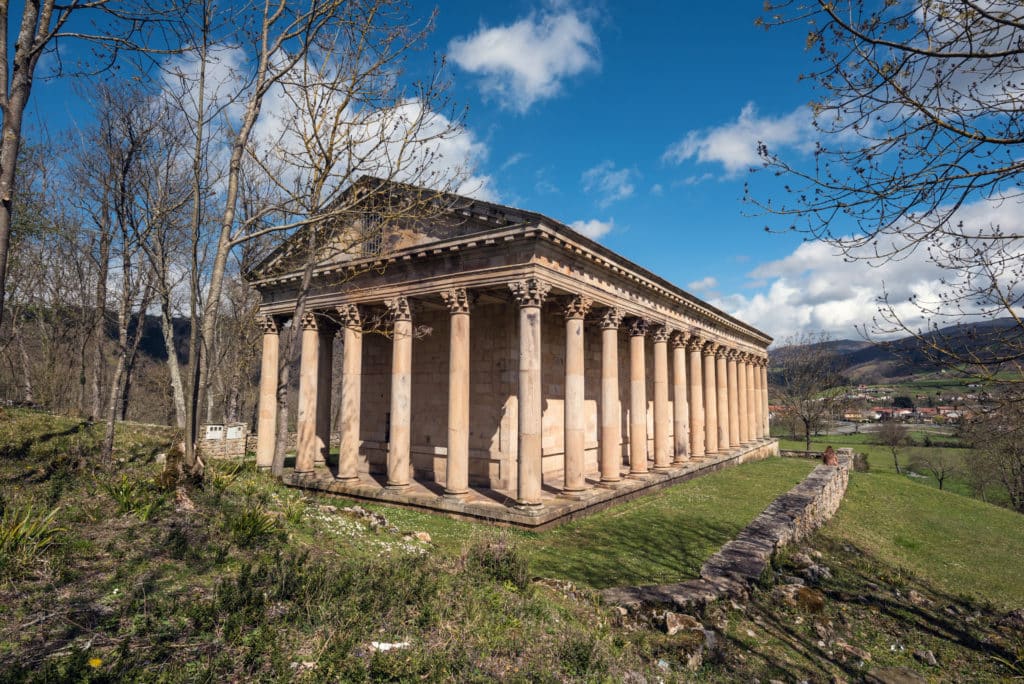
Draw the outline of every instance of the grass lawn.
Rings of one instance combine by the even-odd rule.
[[[601,588],[626,584],[650,584],[671,582],[697,577],[702,563],[723,544],[730,540],[775,498],[802,480],[815,464],[810,460],[773,458],[728,469],[616,506],[541,534],[523,533],[520,547],[531,560],[531,568],[536,574],[563,578]]]
[[[909,479],[881,473],[853,473],[846,497],[835,518],[820,534],[836,542],[850,542],[892,566],[909,570],[945,592],[988,601],[1004,609],[1024,607],[1024,516],[977,500],[919,485]]]

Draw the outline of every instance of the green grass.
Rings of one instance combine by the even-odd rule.
[[[606,510],[541,534],[527,535],[520,547],[531,560],[533,572],[540,575],[563,578],[597,587],[672,582],[699,576],[699,568],[707,558],[751,521],[777,496],[800,482],[815,465],[812,461],[799,459],[767,459],[718,472]]]
[[[750,602],[719,602],[700,617],[718,641],[695,673],[686,669],[687,633],[670,637],[649,623],[603,605],[595,588],[627,582],[666,582],[694,576],[703,560],[815,465],[811,460],[771,459],[721,471],[618,506],[545,533],[519,532],[380,504],[358,504],[387,516],[387,526],[375,528],[341,509],[355,501],[287,489],[247,464],[213,462],[205,488],[188,490],[190,508],[182,509],[181,493],[158,491],[160,467],[152,457],[168,441],[149,427],[120,426],[121,441],[111,462],[95,459],[95,426],[30,412],[0,411],[0,504],[57,509],[58,537],[16,573],[0,573],[0,681],[623,681],[859,680],[870,666],[906,666],[931,677],[954,672],[966,680],[987,681],[1010,676],[997,659],[1011,657],[1023,639],[1008,633],[994,607],[1024,606],[1024,582],[1017,571],[1024,554],[1024,516],[937,490],[882,470],[855,474],[837,518],[802,545],[820,550],[834,577],[817,586],[825,598],[821,614],[781,605],[773,596],[771,580],[753,590]],[[840,653],[836,638],[874,654],[867,667]],[[944,670],[929,670],[912,657],[917,648],[934,650]],[[409,641],[408,648],[373,654],[372,641]],[[781,575],[795,573],[787,552],[776,564]],[[431,544],[410,539],[412,531],[429,531]],[[910,589],[927,597],[927,606],[908,601]],[[166,495],[167,501],[140,516],[140,508]]]
[[[848,541],[866,550],[886,563],[909,570],[949,593],[984,600],[1005,608],[1024,607],[1024,516],[980,501],[922,486],[908,479],[876,473],[856,473],[851,476],[848,492],[835,518],[822,532],[823,536],[834,541]]]

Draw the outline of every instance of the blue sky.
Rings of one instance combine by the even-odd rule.
[[[753,181],[754,193],[767,200],[780,191],[778,183],[765,173],[750,176],[746,169],[758,163],[754,149],[759,140],[793,158],[805,157],[814,140],[808,103],[815,95],[799,76],[814,67],[805,47],[805,26],[790,26],[767,31],[755,25],[762,2],[635,2],[546,0],[487,3],[443,1],[428,47],[417,60],[447,53],[455,101],[469,108],[464,130],[448,149],[452,161],[473,167],[473,192],[484,198],[540,212],[574,226],[627,257],[780,339],[801,331],[826,331],[836,338],[858,337],[855,325],[870,322],[883,281],[895,300],[936,294],[939,274],[920,258],[877,269],[842,262],[826,245],[802,242],[800,236],[767,234],[764,225],[785,225],[742,201],[744,181]],[[84,112],[66,81],[41,84],[34,96],[30,126],[53,125]],[[434,4],[424,3],[415,9],[428,13]]]

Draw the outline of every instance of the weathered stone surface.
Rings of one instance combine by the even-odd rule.
[[[664,617],[664,626],[667,635],[673,636],[681,631],[688,630],[704,631],[702,623],[690,615],[666,611]]]

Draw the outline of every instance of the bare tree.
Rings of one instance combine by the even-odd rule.
[[[191,311],[194,331],[189,344],[190,374],[184,464],[187,473],[200,477],[203,465],[193,453],[200,412],[209,389],[210,369],[230,254],[242,244],[275,232],[285,236],[315,226],[304,243],[324,247],[326,231],[351,217],[354,207],[346,190],[363,174],[436,186],[454,177],[452,171],[439,163],[432,145],[458,132],[458,116],[446,112],[446,83],[437,72],[411,86],[404,86],[401,71],[408,52],[420,46],[433,21],[413,19],[399,0],[336,0],[308,5],[286,1],[271,6],[243,7],[217,25],[211,3],[199,3],[189,28],[190,62],[165,66],[176,85],[170,94],[188,120],[193,149],[193,186]],[[240,213],[239,207],[244,175],[260,175],[265,182],[253,183],[269,192]],[[228,78],[210,76],[213,65],[225,66],[233,56],[238,58]],[[270,95],[277,109],[266,112]]]
[[[844,257],[877,265],[922,256],[945,273],[941,294],[929,301],[912,295],[910,308],[882,293],[874,333],[912,335],[929,361],[991,379],[1011,367],[1018,383],[1024,354],[1024,289],[1024,237],[1019,222],[997,218],[1020,208],[1024,149],[1024,110],[1019,103],[1019,84],[1024,75],[1024,5],[998,0],[930,0],[870,3],[859,0],[785,0],[767,4],[765,26],[794,22],[808,23],[807,48],[815,52],[817,68],[806,77],[816,84],[819,94],[812,106],[814,126],[820,137],[812,158],[785,158],[762,144],[759,148],[766,168],[786,181],[787,200],[766,202],[748,191],[748,197],[762,208],[793,221],[785,227],[833,245]]]
[[[899,458],[899,448],[909,443],[909,431],[905,425],[895,420],[888,420],[881,424],[876,434],[879,443],[889,448],[892,456],[895,470],[897,474],[901,473]]]
[[[962,427],[963,435],[973,446],[973,454],[965,465],[971,479],[982,484],[997,484],[1002,491],[1012,509],[1024,513],[1024,433],[1024,402],[1018,393],[1004,393],[999,402],[965,423]]]
[[[945,481],[948,477],[961,473],[964,464],[962,457],[945,449],[916,448],[912,450],[909,462],[909,467],[913,472],[922,473],[926,472],[930,474],[936,479],[939,489],[943,490]]]
[[[829,345],[830,337],[825,333],[815,334],[808,333],[788,338],[773,355],[775,366],[769,379],[774,381],[777,398],[787,414],[803,428],[806,449],[810,450],[812,436],[820,431],[835,413],[844,394],[843,379],[837,365],[837,358]]]

